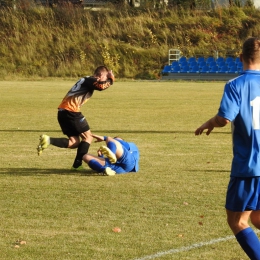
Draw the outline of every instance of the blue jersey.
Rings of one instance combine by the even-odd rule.
[[[233,158],[232,163],[231,176],[238,177],[249,177],[260,176],[260,101],[260,71],[248,70],[243,72],[240,76],[228,82],[225,87],[218,114],[220,116],[227,119],[232,122],[233,152]]]
[[[123,147],[124,151],[124,153],[123,158],[120,158],[120,163],[118,164],[122,164],[122,163],[126,164],[132,169],[129,169],[133,172],[137,172],[139,169],[139,161],[140,157],[139,150],[135,144],[130,142],[126,142],[126,141],[115,138],[118,142],[120,142]],[[118,171],[114,169],[116,172]],[[130,159],[131,157],[132,159],[132,160]]]

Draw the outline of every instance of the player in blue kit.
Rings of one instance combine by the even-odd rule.
[[[250,259],[256,260],[260,260],[260,242],[258,237],[248,223],[249,219],[256,228],[260,230],[260,39],[252,37],[244,41],[242,52],[240,58],[243,63],[243,71],[240,76],[226,83],[219,109],[217,114],[202,125],[195,131],[195,135],[201,135],[205,129],[208,136],[215,127],[223,127],[232,121],[233,153],[233,157],[230,178],[226,196],[226,205],[227,221],[238,242]]]
[[[93,134],[93,138],[95,138],[97,142],[105,141],[107,145],[99,147],[98,153],[98,157],[90,154],[85,154],[83,157],[83,161],[87,163],[89,167],[97,172],[105,175],[110,176],[117,174],[121,174],[129,172],[137,172],[139,169],[139,151],[137,147],[134,143],[124,141],[124,140],[118,137],[113,138],[111,137],[95,135]]]

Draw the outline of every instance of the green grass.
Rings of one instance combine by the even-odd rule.
[[[45,133],[54,137],[62,136],[56,117],[57,105],[75,81],[54,80],[49,81],[0,81],[1,102],[0,133],[0,192],[0,236],[1,260],[57,260],[72,260],[76,259],[89,260],[131,260],[166,251],[190,246],[194,244],[232,235],[227,225],[224,207],[226,187],[229,179],[229,172],[232,156],[230,127],[215,129],[210,136],[194,136],[194,130],[210,117],[216,114],[224,85],[224,82],[175,82],[147,81],[117,82],[109,89],[103,92],[95,92],[89,102],[81,108],[88,121],[94,134],[118,135],[137,144],[141,152],[140,171],[135,174],[118,175],[113,177],[99,176],[86,167],[86,172],[73,174],[69,171],[75,155],[75,150],[59,149],[51,145],[39,158],[36,152],[39,135]],[[176,259],[235,260],[248,259],[233,238],[230,240],[156,258],[162,260]],[[100,145],[93,143],[90,148],[90,153],[95,153]],[[115,227],[120,227],[123,232],[115,233],[111,230]],[[18,241],[27,241],[17,249]]]

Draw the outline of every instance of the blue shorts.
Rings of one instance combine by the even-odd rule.
[[[117,174],[131,172],[134,170],[135,166],[135,159],[132,153],[123,146],[122,145],[123,150],[123,154],[121,158],[119,158],[115,164],[111,164],[109,160],[106,157],[106,162],[104,168],[109,167],[117,173]]]
[[[228,187],[226,197],[226,203],[225,207],[229,210],[235,212],[241,212],[249,210],[260,210],[260,177],[244,178],[230,177],[230,181]]]

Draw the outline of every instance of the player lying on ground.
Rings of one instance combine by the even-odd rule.
[[[134,143],[124,141],[124,140],[118,137],[113,138],[111,137],[95,135],[93,134],[93,138],[95,138],[97,142],[105,141],[106,145],[100,147],[98,151],[98,157],[90,154],[85,154],[83,157],[83,161],[87,163],[89,167],[99,173],[103,173],[105,175],[111,176],[117,174],[121,174],[129,172],[137,172],[139,169],[139,151],[137,147]]]

